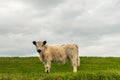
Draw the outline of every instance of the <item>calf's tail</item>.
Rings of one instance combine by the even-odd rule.
[[[78,45],[76,45],[77,51],[77,57],[78,55],[77,60],[77,66],[80,66],[80,60],[78,48]]]
[[[77,65],[80,66],[80,57],[78,55],[77,61]]]

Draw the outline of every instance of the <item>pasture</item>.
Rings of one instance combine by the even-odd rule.
[[[72,66],[68,60],[65,64],[63,64],[54,62],[52,65],[51,72],[47,74],[47,73],[44,72],[44,65],[40,62],[38,57],[0,57],[0,80],[120,80],[120,58],[118,57],[82,57],[80,58],[81,62],[80,66],[78,67],[78,71],[77,73],[73,73],[72,70]]]

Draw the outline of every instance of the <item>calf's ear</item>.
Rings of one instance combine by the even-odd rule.
[[[33,41],[33,45],[36,45],[36,41]]]
[[[43,45],[45,45],[47,42],[48,41],[43,41]]]

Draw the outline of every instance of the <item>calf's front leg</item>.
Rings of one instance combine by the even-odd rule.
[[[45,68],[45,72],[48,73],[50,72],[51,64],[51,62],[48,62],[44,63]]]

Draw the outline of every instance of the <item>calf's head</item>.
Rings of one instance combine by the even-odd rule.
[[[43,41],[33,41],[33,45],[35,45],[38,53],[40,53],[44,52],[45,48],[45,46],[47,42],[45,41],[41,42]]]

